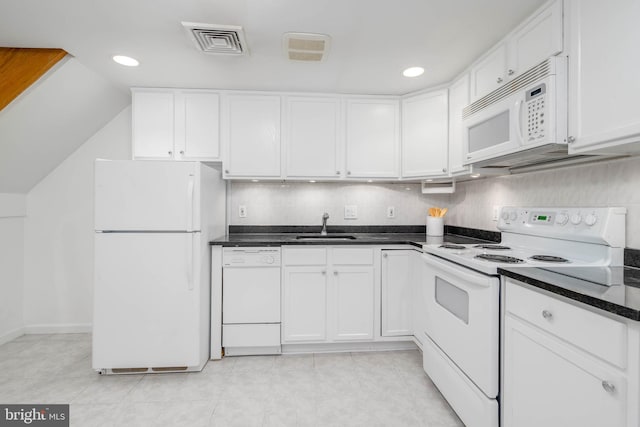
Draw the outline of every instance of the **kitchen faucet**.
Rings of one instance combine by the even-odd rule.
[[[320,234],[323,235],[327,235],[327,228],[326,230],[327,221],[329,218],[329,214],[326,212],[325,212],[322,217],[323,222],[322,223],[322,229]]]

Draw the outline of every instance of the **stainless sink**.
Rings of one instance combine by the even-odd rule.
[[[296,236],[296,240],[303,240],[318,241],[323,240],[332,241],[345,240],[343,241],[353,240],[357,238],[355,236],[347,235],[323,235],[317,234],[319,235],[300,235]]]

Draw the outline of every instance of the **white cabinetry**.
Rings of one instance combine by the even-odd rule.
[[[132,135],[133,159],[166,159],[216,161],[220,160],[219,139],[219,97],[218,93],[208,91],[155,89],[132,89],[133,102]]]
[[[346,99],[346,170],[347,178],[399,178],[399,101],[395,99],[365,98]]]
[[[463,174],[470,171],[470,166],[464,165],[465,157],[466,154],[463,142],[462,113],[463,108],[469,104],[469,75],[465,74],[449,87],[449,142],[448,146],[449,150],[449,171],[451,175],[456,175]]]
[[[522,286],[508,279],[506,283],[506,296],[504,332],[504,358],[503,413],[504,425],[521,427],[554,426],[603,426],[620,427],[637,425],[637,386],[630,386],[627,371],[637,373],[637,349],[628,348],[628,332],[626,324]]]
[[[402,177],[422,177],[447,175],[448,153],[448,142],[447,138],[448,124],[448,97],[447,90],[440,90],[402,99]]]
[[[249,177],[281,177],[280,159],[281,147],[280,133],[281,99],[280,95],[228,94],[223,97],[222,122],[222,137],[225,150],[225,165],[224,178]]]
[[[415,251],[407,250],[383,250],[382,254],[381,275],[381,326],[381,336],[408,336],[413,335],[413,320],[412,315],[414,276],[414,259]]]
[[[480,60],[471,69],[471,100],[474,101],[498,88],[508,81],[549,57],[562,52],[563,48],[563,19],[562,0],[558,0],[544,7],[524,22]]]
[[[427,300],[428,296],[427,291],[427,280],[429,276],[428,272],[429,268],[423,256],[418,256],[418,260],[414,261],[416,266],[412,289],[412,329],[416,343],[422,348],[426,337],[427,308]]]
[[[286,174],[288,178],[307,177],[330,178],[340,178],[342,173],[340,163],[339,148],[341,147],[340,140],[340,113],[341,99],[334,97],[303,97],[291,96],[286,98]]]
[[[373,340],[375,294],[373,248],[342,248],[318,247],[306,248],[283,246],[283,299],[282,340],[283,344]]]
[[[568,23],[569,85],[569,140],[574,142],[569,146],[570,154],[598,150],[605,152],[640,152],[640,144],[628,144],[640,141],[640,86],[637,73],[640,66],[640,54],[638,48],[640,37],[640,2],[625,0],[613,0],[609,2],[566,0]]]

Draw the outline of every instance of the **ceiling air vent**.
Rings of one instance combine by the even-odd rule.
[[[317,62],[324,61],[329,50],[331,39],[328,35],[311,33],[296,33],[290,32],[283,35],[283,46],[285,54],[289,60],[300,61],[306,61]]]
[[[189,36],[196,45],[197,48],[203,52],[213,54],[240,55],[247,53],[247,48],[243,31],[241,26],[205,24],[186,22],[181,22]]]

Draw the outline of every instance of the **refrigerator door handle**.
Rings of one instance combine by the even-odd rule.
[[[193,214],[194,192],[194,179],[192,174],[190,174],[187,189],[187,231],[193,231]]]
[[[189,233],[189,236],[187,240],[188,245],[187,252],[187,288],[190,292],[194,289],[193,270],[194,270],[193,245],[194,244],[193,233]]]

